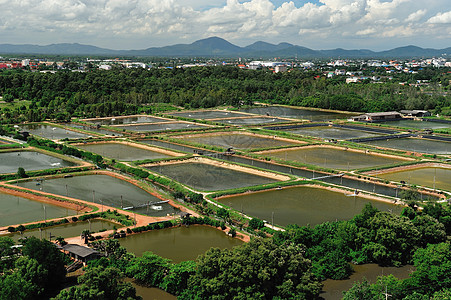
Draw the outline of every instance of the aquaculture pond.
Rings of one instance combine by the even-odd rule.
[[[151,171],[159,173],[171,178],[181,183],[192,187],[195,189],[205,191],[213,191],[239,188],[276,182],[279,180],[272,179],[265,177],[218,166],[208,164],[191,162],[189,163],[181,163],[146,167]]]
[[[13,173],[17,172],[19,167],[23,168],[27,171],[47,169],[69,167],[77,165],[72,162],[64,160],[60,158],[55,157],[37,152],[31,151],[14,151],[12,152],[0,152],[0,159],[1,162],[0,167],[0,173]]]
[[[126,181],[107,175],[85,175],[83,176],[77,176],[66,178],[60,178],[46,179],[39,185],[34,181],[19,182],[18,185],[29,188],[55,194],[83,200],[120,208],[121,206],[125,208],[129,207],[140,206],[150,202],[155,203],[161,202],[161,199]],[[136,212],[152,216],[165,216],[174,212],[173,207],[167,203],[161,203],[146,207],[136,208]]]
[[[335,127],[329,126],[316,126],[314,127],[306,127],[298,128],[290,130],[284,130],[286,131],[295,134],[303,135],[328,139],[348,140],[347,139],[381,136],[381,134],[373,132],[355,129]]]
[[[410,265],[399,267],[382,267],[376,264],[364,264],[362,265],[353,265],[354,270],[355,272],[351,275],[349,279],[343,280],[332,280],[330,279],[323,281],[323,291],[320,295],[323,299],[328,300],[339,300],[343,298],[343,291],[347,291],[353,286],[355,282],[361,282],[365,279],[371,283],[375,283],[379,276],[386,276],[391,274],[400,279],[404,279],[408,278],[410,274],[414,271],[414,267]]]
[[[116,128],[121,130],[123,129],[131,131],[141,132],[164,131],[168,130],[191,129],[204,128],[208,128],[208,126],[199,124],[182,122],[172,122],[172,123],[150,124],[145,124],[141,125],[137,124],[135,125],[131,125],[117,126]]]
[[[168,114],[173,116],[180,117],[205,120],[211,119],[224,118],[239,117],[248,116],[245,114],[236,112],[226,111],[213,110],[209,111],[205,111],[201,111],[181,112],[175,112]]]
[[[419,168],[400,171],[381,174],[375,175],[381,178],[401,182],[399,181],[404,181],[409,184],[413,184],[418,185],[434,188],[446,190],[451,192],[451,168],[429,167],[425,167],[423,168]]]
[[[115,136],[122,136],[122,134],[112,131],[97,128],[79,124],[73,123],[64,124],[64,125],[70,127],[87,131],[89,131],[104,135]]]
[[[107,118],[87,119],[83,120],[83,121],[95,124],[106,125],[118,125],[125,124],[146,123],[150,123],[165,122],[170,121],[167,119],[149,116],[129,116],[127,117],[119,117]]]
[[[224,249],[234,247],[242,244],[243,242],[235,238],[228,237],[225,232],[208,226],[192,225],[188,227],[184,226],[150,231],[138,234],[130,235],[119,240],[121,245],[129,251],[140,257],[144,251],[151,251],[156,254],[170,259],[175,263],[188,260],[195,260],[199,255],[204,253],[209,249],[213,247]]]
[[[50,239],[50,235],[52,235],[52,239],[59,237],[67,238],[79,236],[84,230],[88,230],[91,232],[96,232],[110,230],[123,227],[122,225],[111,222],[105,220],[93,219],[94,220],[72,223],[68,223],[51,227],[44,228],[40,231],[39,229],[28,230],[22,233],[23,234],[17,233],[7,235],[17,241],[21,238],[28,237],[33,237]],[[94,237],[97,234],[93,233]]]
[[[390,121],[382,123],[382,124],[390,126],[402,127],[418,129],[434,129],[451,128],[451,123],[432,122],[428,121],[415,120],[411,119],[406,119],[408,120],[404,120]]]
[[[285,160],[315,165],[326,168],[335,169],[347,170],[364,168],[384,165],[397,164],[405,161],[404,159],[385,156],[382,156],[353,151],[342,148],[316,147],[306,147],[308,148],[303,148],[280,150],[269,152],[261,152],[263,155]]]
[[[16,225],[48,219],[70,216],[77,213],[73,210],[50,204],[32,200],[25,198],[0,192],[0,226]]]
[[[332,112],[316,110],[303,109],[291,107],[279,106],[271,106],[267,107],[258,107],[242,109],[239,111],[250,113],[262,115],[266,115],[279,117],[292,118],[308,120],[313,121],[323,121],[337,119],[345,119],[356,114]]]
[[[290,122],[290,120],[287,120],[278,118],[262,117],[254,117],[252,118],[234,118],[221,120],[217,120],[214,122],[216,122],[228,125],[257,125],[262,124],[275,123]]]
[[[170,294],[165,291],[158,288],[144,286],[139,284],[135,282],[131,279],[128,278],[124,280],[127,282],[130,282],[136,290],[136,295],[140,296],[144,300],[176,300],[177,296]]]
[[[286,226],[290,224],[307,225],[316,225],[327,221],[346,220],[352,219],[355,215],[361,212],[366,203],[370,203],[375,207],[383,211],[392,210],[396,213],[400,213],[402,208],[389,203],[362,198],[358,196],[354,197],[353,192],[336,192],[318,188],[300,187],[285,188],[278,190],[273,190],[220,198],[219,197],[218,201],[234,209],[250,216],[259,218],[267,221],[271,224],[274,220],[274,225]]]
[[[406,151],[410,151],[424,153],[444,155],[451,154],[451,142],[442,141],[426,139],[416,138],[399,138],[397,139],[388,139],[363,142],[367,144],[380,147],[397,149]]]
[[[39,136],[48,139],[54,140],[65,139],[65,138],[70,139],[88,138],[90,135],[58,127],[45,124],[28,124],[26,125],[21,125],[20,127],[22,131],[26,131],[33,135]]]
[[[157,159],[173,157],[169,155],[159,152],[148,149],[130,145],[119,143],[100,143],[90,144],[76,145],[83,150],[95,153],[105,157],[123,161],[129,161],[151,159]]]
[[[246,149],[267,148],[286,146],[294,145],[298,145],[303,142],[291,142],[287,140],[282,140],[269,137],[258,136],[249,134],[231,133],[222,132],[208,135],[187,135],[176,137],[193,143],[211,145],[226,148]]]

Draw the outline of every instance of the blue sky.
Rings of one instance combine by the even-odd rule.
[[[315,49],[331,49],[335,48],[384,50],[400,46],[411,45],[434,48],[446,48],[451,46],[451,0],[430,0],[426,1],[410,0],[248,0],[55,0],[0,0],[0,43],[24,44],[28,43],[44,45],[53,43],[74,42],[115,49],[138,49],[182,43],[191,43],[199,39],[218,36],[243,47],[259,40],[273,43],[287,42]]]

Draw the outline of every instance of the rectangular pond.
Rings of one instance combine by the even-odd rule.
[[[22,233],[14,233],[7,236],[11,237],[15,242],[21,238],[31,237],[35,237],[41,239],[45,238],[49,241],[51,233],[53,241],[57,237],[69,238],[72,237],[80,236],[84,230],[90,230],[90,232],[95,232],[99,232],[99,230],[111,230],[122,227],[122,225],[111,222],[105,220],[93,219],[94,220],[72,223],[68,223],[51,227],[44,228],[41,232],[39,229],[28,230]],[[95,237],[95,233],[93,234]]]
[[[283,119],[272,117],[254,117],[250,118],[233,118],[220,120],[220,119],[214,121],[220,123],[227,125],[254,125],[265,124],[276,123],[291,122],[291,121]]]
[[[218,146],[227,149],[227,148],[244,149],[271,148],[276,147],[295,145],[300,145],[302,142],[291,141],[256,135],[250,134],[245,134],[233,132],[230,133],[226,132],[219,133],[198,135],[188,135],[173,137],[178,138],[194,143],[207,145]]]
[[[95,128],[89,126],[73,123],[69,123],[67,124],[63,124],[66,126],[78,129],[94,132],[102,135],[117,136],[122,136],[122,134],[116,132],[103,129]]]
[[[192,225],[188,227],[177,227],[150,231],[138,234],[130,235],[119,240],[121,245],[129,251],[140,257],[144,251],[151,251],[156,254],[170,259],[175,263],[188,260],[195,260],[199,255],[204,253],[209,249],[213,247],[224,249],[240,245],[244,242],[237,239],[229,237],[223,232],[217,229],[207,226]]]
[[[17,172],[19,167],[23,168],[27,171],[58,168],[69,167],[77,165],[78,164],[45,154],[37,152],[31,151],[14,151],[12,152],[0,152],[0,173],[13,173]]]
[[[377,133],[363,130],[347,128],[336,127],[332,126],[317,126],[313,127],[306,127],[298,128],[290,130],[283,130],[291,133],[296,134],[307,136],[317,137],[325,139],[331,139],[344,140],[358,138],[381,136],[382,134]]]
[[[451,192],[451,168],[431,167],[424,167],[420,168],[410,169],[407,170],[377,174],[376,176],[385,179],[399,182],[404,181],[408,184],[412,184],[424,186],[434,188],[446,190]]]
[[[171,120],[169,119],[161,118],[150,116],[127,116],[121,117],[117,116],[119,117],[102,118],[90,119],[84,119],[83,121],[90,123],[104,125],[117,125],[126,124],[145,123],[149,123],[166,122]]]
[[[241,117],[246,116],[246,114],[235,112],[228,111],[224,110],[207,110],[203,111],[194,111],[186,112],[180,111],[182,112],[177,112],[169,113],[169,115],[177,117],[181,117],[188,118],[205,120],[212,119],[222,118]]]
[[[46,218],[47,220],[55,218],[70,216],[76,214],[76,211],[58,206],[31,200],[29,199],[0,192],[0,226],[18,225],[38,221],[42,221]]]
[[[257,107],[242,109],[240,111],[248,113],[271,116],[280,117],[300,119],[314,121],[324,121],[336,119],[346,119],[356,114],[354,114],[333,112],[317,110],[313,110],[292,107],[280,106],[270,106],[266,107]]]
[[[145,167],[151,171],[159,173],[171,178],[181,183],[202,191],[214,191],[238,188],[265,184],[277,182],[277,180],[253,174],[243,172],[210,164],[190,162],[191,163],[182,163]]]
[[[129,125],[117,126],[116,128],[121,130],[123,129],[138,132],[145,132],[160,131],[173,130],[188,129],[209,128],[209,126],[201,124],[182,122],[174,122],[170,123],[152,124],[148,124],[138,125],[140,124],[133,125]]]
[[[162,153],[161,152],[153,151],[144,147],[134,146],[126,144],[110,142],[104,142],[106,143],[83,144],[77,145],[76,147],[89,152],[95,153],[108,158],[124,161],[130,161],[150,159],[157,159],[175,157],[173,156]]]
[[[83,176],[77,176],[66,178],[59,178],[47,179],[37,186],[35,181],[18,182],[18,185],[24,187],[58,195],[70,197],[87,201],[119,208],[121,207],[132,207],[142,205],[150,202],[153,203],[159,202],[162,200],[133,184],[121,179],[106,175],[85,175]],[[137,212],[153,216],[165,216],[174,212],[173,207],[167,203],[163,203],[157,205],[151,206],[149,210],[145,209],[136,209]]]
[[[90,135],[54,126],[45,124],[28,124],[26,125],[20,125],[20,129],[23,131],[26,131],[33,135],[39,136],[48,139],[55,140],[66,139],[64,138],[71,139],[88,138]]]
[[[366,203],[370,203],[375,207],[383,211],[392,210],[396,213],[400,213],[403,208],[389,203],[351,196],[352,192],[341,193],[318,188],[299,186],[301,187],[284,188],[280,190],[273,190],[240,195],[220,198],[216,200],[222,203],[249,216],[265,220],[270,224],[274,221],[274,225],[286,226],[290,224],[297,224],[302,226],[309,225],[316,225],[327,221],[346,220],[352,219],[357,214],[359,214]]]
[[[410,151],[424,153],[444,155],[448,155],[451,154],[451,142],[442,141],[426,139],[416,138],[399,138],[397,139],[387,139],[371,141],[363,142],[366,144],[379,147],[397,149],[406,151]]]
[[[451,128],[451,123],[447,123],[433,122],[417,120],[409,119],[405,119],[407,120],[403,120],[391,121],[382,123],[382,124],[390,126],[403,127],[417,129],[436,129]]]
[[[307,147],[305,148],[288,149],[271,151],[260,152],[260,154],[288,161],[292,161],[319,166],[324,168],[346,170],[359,169],[363,168],[387,165],[396,164],[407,161],[405,159],[378,155],[369,154],[362,152],[347,150],[343,148],[321,147]]]

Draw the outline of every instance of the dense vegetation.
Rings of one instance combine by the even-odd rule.
[[[0,71],[0,93],[5,101],[26,100],[25,104],[19,105],[13,109],[7,107],[3,109],[2,123],[13,123],[21,120],[38,121],[48,118],[64,121],[71,117],[86,117],[118,115],[152,111],[152,103],[167,103],[188,108],[205,108],[223,105],[237,106],[257,101],[353,111],[382,111],[406,109],[428,109],[438,113],[451,113],[451,98],[443,94],[444,88],[447,89],[450,77],[446,69],[429,68],[414,74],[393,74],[393,80],[380,81],[380,85],[366,82],[355,84],[346,84],[344,76],[327,79],[318,71],[293,70],[292,72],[275,74],[266,70],[242,70],[238,68],[218,66],[181,69],[153,69],[149,70],[137,69],[118,69],[109,71],[95,70],[84,73],[64,71],[60,71],[54,74],[23,71]],[[418,88],[399,84],[399,82],[413,82],[417,80],[429,80],[431,84],[427,93]],[[364,72],[372,76],[385,75],[385,70],[369,69]]]

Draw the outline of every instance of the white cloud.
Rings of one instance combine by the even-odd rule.
[[[413,13],[412,13],[407,17],[406,22],[415,22],[420,21],[420,20],[427,12],[427,10],[425,9],[420,9]]]
[[[439,13],[428,20],[427,23],[434,24],[447,24],[451,23],[451,11],[450,11],[443,13]]]

